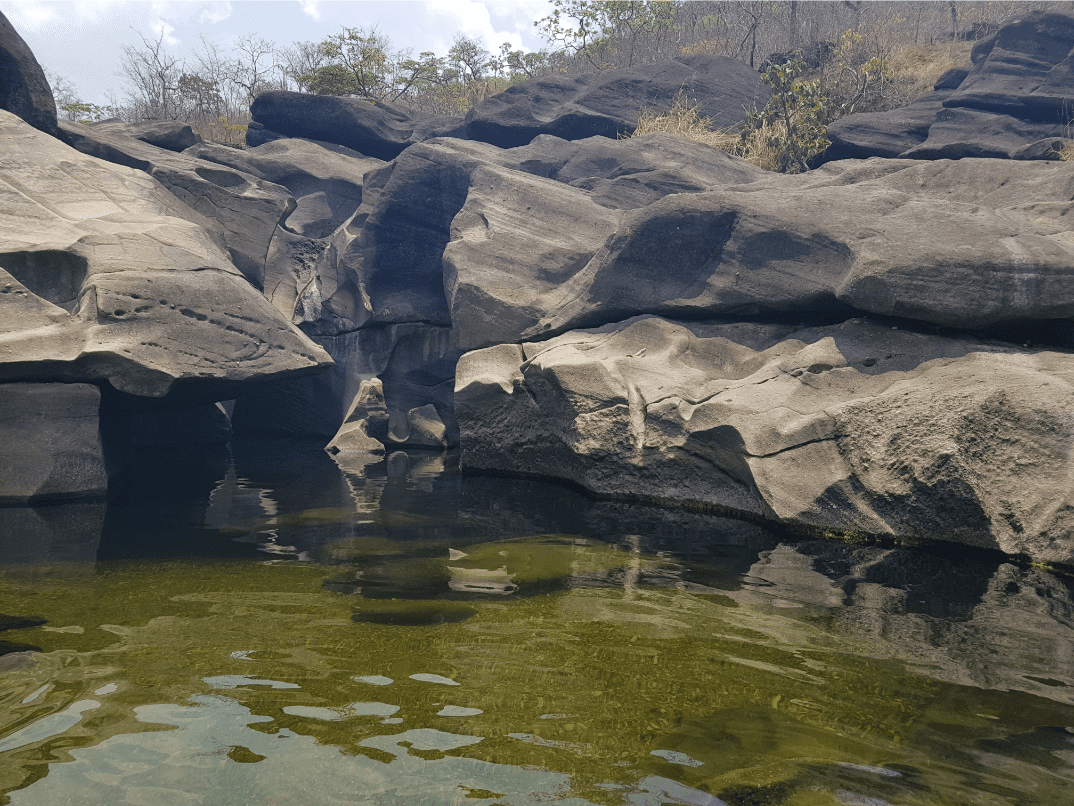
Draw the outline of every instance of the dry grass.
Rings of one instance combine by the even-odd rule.
[[[1074,161],[1074,142],[1070,142],[1068,141],[1058,153],[1059,159],[1062,161]]]
[[[942,74],[953,68],[970,68],[972,42],[950,42],[944,44],[910,47],[895,52],[887,61],[887,65],[895,80],[905,85],[901,95],[907,103],[912,102],[929,92]]]
[[[640,115],[638,128],[629,136],[636,137],[659,132],[674,134],[711,146],[743,159],[766,170],[776,171],[778,167],[777,150],[767,143],[772,130],[766,126],[761,129],[748,131],[745,140],[740,130],[714,129],[710,118],[701,116],[697,107],[689,104],[688,100],[680,95],[668,111],[660,113],[645,111]]]

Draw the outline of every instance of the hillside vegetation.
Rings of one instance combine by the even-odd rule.
[[[124,50],[121,65],[123,85],[104,106],[85,102],[67,78],[50,75],[61,117],[86,123],[114,116],[126,120],[186,120],[207,140],[242,144],[252,100],[263,91],[280,89],[319,94],[364,97],[429,113],[463,115],[473,105],[521,80],[551,74],[569,75],[639,65],[691,53],[713,53],[739,59],[762,72],[797,55],[803,64],[794,82],[816,84],[812,96],[828,99],[831,116],[906,106],[930,88],[933,80],[951,66],[968,65],[971,43],[992,33],[1004,17],[1033,8],[1074,8],[1073,2],[851,2],[768,2],[764,0],[660,0],[550,0],[546,15],[533,22],[547,47],[528,54],[505,44],[493,53],[480,42],[459,34],[446,54],[398,49],[375,24],[347,26],[317,42],[274,43],[252,33],[239,39],[229,52],[207,37],[186,54],[171,53],[161,40],[142,39]],[[671,114],[680,120],[655,124],[662,110],[655,110],[644,125],[686,126],[681,103]],[[699,119],[686,127],[699,132]]]

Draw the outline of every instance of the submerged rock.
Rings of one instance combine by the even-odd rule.
[[[1074,403],[1074,359],[1069,354],[912,333],[854,320],[835,326],[801,329],[779,325],[688,323],[645,317],[589,331],[574,331],[545,342],[498,346],[465,354],[457,367],[456,404],[464,466],[562,477],[601,494],[653,497],[671,503],[693,502],[727,508],[797,527],[956,541],[1058,563],[1074,562],[1074,550],[1066,536],[1074,525],[1070,475],[1074,427],[1066,413]]]

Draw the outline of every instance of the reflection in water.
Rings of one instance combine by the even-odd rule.
[[[942,554],[816,541],[789,542],[752,524],[684,512],[594,500],[556,484],[460,474],[452,456],[394,454],[371,464],[274,443],[238,443],[215,453],[145,451],[109,501],[0,512],[0,797],[13,803],[394,804],[772,804],[1034,804],[1074,802],[1074,600],[1069,579],[986,555]]]

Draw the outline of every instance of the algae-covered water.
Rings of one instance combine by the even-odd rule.
[[[167,450],[143,455],[109,501],[0,511],[0,802],[18,804],[202,804],[430,804],[759,804],[873,806],[885,804],[1064,804],[1074,802],[1074,609],[1070,579],[984,555],[938,553],[787,539],[745,522],[591,499],[552,483],[461,475],[451,457],[394,454],[382,463],[342,467],[321,451],[242,444],[211,454]]]

